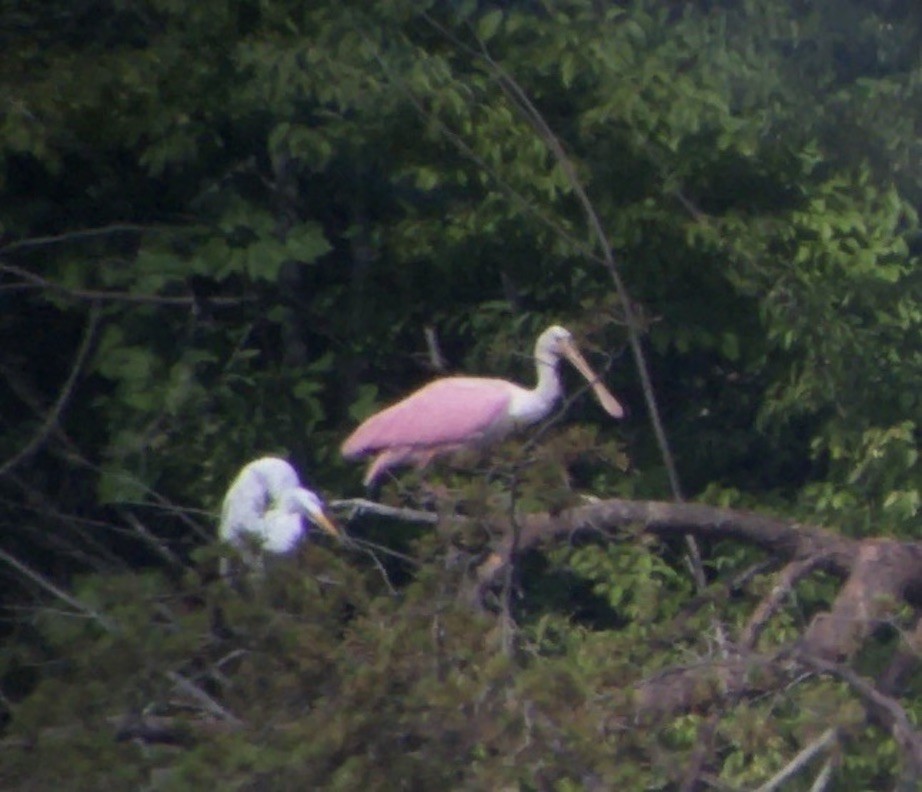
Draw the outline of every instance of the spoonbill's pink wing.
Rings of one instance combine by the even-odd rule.
[[[504,380],[483,378],[451,377],[437,380],[416,391],[401,401],[370,417],[358,427],[342,445],[341,452],[347,458],[354,458],[390,448],[435,448],[448,445],[454,446],[477,442],[506,415],[511,395],[511,385]]]

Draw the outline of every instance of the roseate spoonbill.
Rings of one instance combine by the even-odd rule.
[[[341,452],[348,459],[375,456],[364,477],[364,484],[369,487],[388,469],[401,464],[415,464],[421,468],[436,456],[467,448],[475,448],[504,437],[517,428],[538,422],[545,417],[563,394],[557,364],[563,356],[589,381],[602,407],[614,418],[623,418],[623,408],[597,377],[578,350],[569,331],[555,324],[547,329],[537,339],[534,353],[537,372],[537,386],[531,390],[499,378],[449,377],[436,379],[395,404],[369,417],[342,443]]]
[[[245,565],[253,570],[261,568],[261,556],[253,551],[254,544],[259,544],[263,552],[283,554],[293,549],[303,533],[302,516],[328,533],[341,538],[340,531],[325,514],[322,500],[313,492],[301,486],[298,475],[292,466],[284,460],[273,457],[263,457],[245,465],[232,483],[224,499],[218,536],[238,550]],[[221,561],[221,571],[226,574],[229,566],[226,558]]]

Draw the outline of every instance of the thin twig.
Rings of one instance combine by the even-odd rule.
[[[442,372],[446,371],[448,367],[447,362],[441,350],[436,330],[433,326],[428,325],[424,327],[424,336],[428,352],[428,359],[430,368],[435,371]]]
[[[518,485],[518,473],[513,476],[510,488],[510,499],[509,516],[511,527],[511,539],[509,547],[504,576],[502,595],[502,641],[504,653],[510,657],[514,654],[515,643],[515,624],[513,614],[513,601],[515,589],[515,579],[516,563],[521,537],[521,525],[516,513]]]
[[[531,124],[548,147],[563,170],[583,210],[600,249],[603,262],[612,279],[623,310],[630,344],[641,381],[643,392],[674,498],[679,501],[684,500],[674,459],[661,420],[653,386],[638,330],[639,325],[625,284],[621,276],[601,220],[578,175],[572,161],[557,136],[523,89],[489,54],[484,46],[481,57],[493,69],[500,87],[514,105]],[[702,571],[700,583],[704,582]]]
[[[68,401],[72,395],[78,377],[90,350],[98,324],[100,313],[99,306],[94,303],[91,307],[89,316],[82,340],[67,379],[62,387],[58,397],[48,414],[43,424],[29,442],[0,467],[0,477],[4,476],[17,465],[28,458],[39,449],[56,426]]]
[[[697,732],[695,744],[684,772],[679,792],[691,792],[698,788],[701,775],[705,764],[713,751],[718,727],[723,713],[722,708],[713,712],[700,725]]]
[[[121,302],[136,304],[146,304],[168,306],[195,307],[200,302],[195,296],[183,296],[169,297],[152,294],[140,294],[110,290],[93,290],[69,288],[37,275],[17,266],[11,265],[0,265],[0,271],[16,275],[26,281],[31,288],[48,290],[73,299],[89,301]],[[212,305],[225,306],[238,305],[250,300],[246,297],[208,297],[207,302]]]
[[[108,632],[114,632],[118,629],[115,624],[106,617],[91,608],[61,589],[45,577],[11,555],[0,549],[0,560],[12,567],[25,577],[34,582],[51,594],[66,603],[78,612],[90,618],[96,622]]]
[[[242,721],[225,708],[198,686],[177,672],[169,671],[164,675],[181,690],[194,699],[213,715],[223,720],[238,726],[242,725]]]
[[[469,146],[464,141],[461,136],[448,127],[445,123],[431,114],[405,83],[393,74],[380,54],[376,52],[373,56],[387,76],[401,91],[421,116],[437,126],[441,134],[461,152],[492,178],[495,184],[504,192],[522,209],[536,218],[589,259],[598,260],[597,256],[580,240],[571,235],[567,230],[551,217],[542,212],[539,207],[517,190]],[[366,38],[367,42],[373,46],[373,42]]]
[[[421,566],[420,561],[406,554],[394,550],[378,543],[363,539],[354,537],[350,537],[347,544],[356,545],[360,550],[367,551],[366,548],[382,554],[390,556],[410,565],[417,567]]]
[[[84,229],[39,237],[34,237],[13,241],[0,247],[0,255],[19,250],[45,246],[83,239],[126,233],[140,234],[152,230],[152,226],[147,226],[128,223],[118,223],[92,229]]]
[[[117,634],[121,632],[119,625],[61,589],[42,575],[4,551],[0,550],[0,560],[6,563],[50,593],[70,606],[78,612],[90,618],[108,633]],[[175,671],[166,671],[165,677],[198,702],[208,711],[223,720],[238,726],[243,722],[217,702],[202,689]]]
[[[171,551],[167,545],[159,540],[150,531],[134,514],[126,510],[122,512],[125,520],[131,525],[138,537],[154,550],[154,552],[166,561],[170,565],[181,569],[186,567],[182,561]]]
[[[378,570],[389,592],[392,596],[396,596],[398,593],[391,581],[389,575],[375,552],[368,548],[359,548],[370,557]]]
[[[473,56],[482,60],[493,72],[502,91],[548,147],[567,177],[568,182],[583,210],[601,252],[601,259],[590,252],[589,259],[602,262],[612,278],[624,315],[629,341],[638,371],[645,400],[674,498],[681,503],[684,498],[673,455],[661,420],[653,386],[638,330],[639,325],[625,284],[621,276],[601,220],[584,188],[573,164],[556,135],[523,89],[490,55],[484,43],[479,41],[480,49],[476,50],[460,41],[428,14],[423,13],[422,18],[436,30]],[[699,548],[693,537],[686,536],[692,570],[699,592],[706,588],[706,580]],[[412,97],[416,107],[428,117],[433,117]],[[474,162],[481,163],[475,155]]]

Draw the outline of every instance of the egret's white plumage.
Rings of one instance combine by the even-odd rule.
[[[260,559],[252,551],[257,544],[263,552],[281,554],[289,552],[296,546],[304,531],[302,517],[338,538],[341,534],[324,512],[323,503],[319,496],[302,486],[294,468],[287,461],[273,457],[264,457],[249,463],[239,473],[225,496],[219,530],[219,537],[236,548],[247,565],[252,568],[260,566]],[[227,572],[227,559],[222,559],[222,572]]]

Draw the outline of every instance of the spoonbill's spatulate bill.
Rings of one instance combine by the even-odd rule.
[[[258,544],[265,553],[282,554],[292,551],[304,532],[303,518],[330,534],[341,538],[341,532],[325,514],[322,500],[313,492],[301,486],[299,478],[293,467],[286,461],[275,457],[263,457],[244,466],[230,487],[224,500],[219,531],[220,538],[238,549],[245,563],[252,567],[259,566],[258,558],[253,556],[252,547]],[[226,558],[222,563],[222,570],[226,570]]]
[[[547,416],[562,394],[558,363],[563,356],[586,378],[603,408],[615,419],[625,415],[622,406],[600,381],[577,348],[569,331],[556,325],[546,329],[537,340],[534,352],[538,379],[536,387],[530,390],[512,382],[496,378],[450,377],[437,379],[395,404],[369,417],[343,443],[341,450],[346,459],[374,457],[363,481],[370,486],[388,469],[403,464],[425,465],[436,456],[468,448],[475,448],[502,438],[517,428],[538,422]]]

